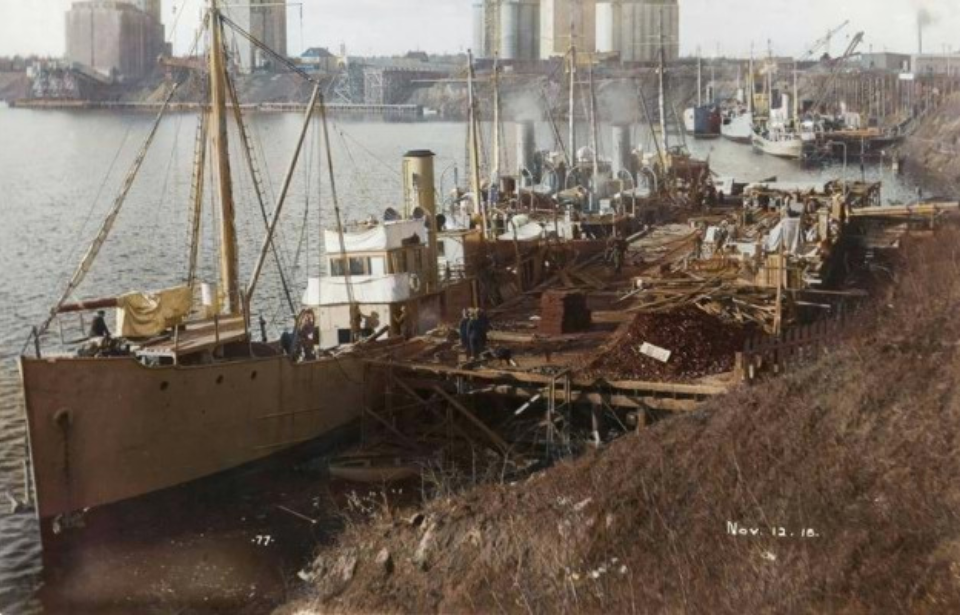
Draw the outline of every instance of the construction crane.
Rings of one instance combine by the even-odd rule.
[[[839,58],[833,61],[831,72],[821,93],[813,107],[814,110],[818,110],[825,101],[833,86],[838,76],[841,69],[848,59],[853,56],[857,48],[863,40],[865,33],[861,31],[854,35],[843,55]]]
[[[814,58],[821,48],[825,49],[825,53],[829,56],[832,39],[849,25],[851,21],[847,20],[843,22],[843,23],[827,32],[826,36],[816,41],[813,45],[802,57],[798,58],[798,62],[803,62]]]

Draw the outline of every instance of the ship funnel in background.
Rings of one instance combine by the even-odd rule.
[[[524,187],[530,187],[533,183],[536,146],[535,125],[534,121],[528,120],[516,122],[518,178],[518,183]]]
[[[619,124],[613,126],[613,140],[612,171],[615,178],[623,169],[631,174],[631,127],[627,124]]]
[[[403,174],[404,218],[411,218],[417,206],[433,217],[436,212],[436,197],[434,183],[434,153],[427,150],[415,150],[405,153],[403,160]]]
[[[426,288],[427,292],[434,292],[438,287],[437,245],[436,194],[434,175],[434,153],[428,150],[413,150],[406,153],[403,158],[403,177],[404,219],[414,218],[414,212],[419,208],[427,217],[429,240],[429,257],[425,266]]]

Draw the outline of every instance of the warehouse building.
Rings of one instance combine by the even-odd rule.
[[[246,0],[241,4],[228,5],[223,9],[225,15],[239,27],[283,57],[287,57],[287,7],[285,2],[278,0]],[[241,70],[246,73],[275,66],[275,60],[244,37],[227,28],[226,36],[232,57]]]
[[[597,53],[617,55],[623,63],[651,63],[659,60],[659,51],[662,44],[667,62],[679,59],[679,8],[677,0],[602,0],[596,4],[596,49]]]
[[[68,61],[80,64],[101,74],[122,80],[138,80],[149,74],[157,64],[157,59],[165,51],[165,40],[164,27],[160,21],[159,0],[145,0],[135,3],[110,0],[94,0],[74,3],[66,15],[66,57]]]

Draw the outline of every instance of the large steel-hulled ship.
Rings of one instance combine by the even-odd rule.
[[[247,138],[227,65],[223,29],[233,26],[212,0],[205,21],[209,36],[209,100],[199,126],[193,182],[193,229],[189,278],[184,285],[159,292],[133,292],[119,296],[75,301],[75,294],[107,239],[177,87],[173,87],[96,238],[44,323],[33,329],[29,355],[20,359],[37,512],[46,529],[57,516],[129,499],[247,464],[337,432],[361,416],[366,386],[362,361],[357,354],[322,355],[317,350],[311,316],[301,311],[293,334],[281,341],[267,342],[265,328],[252,323],[250,307],[265,260],[275,251],[275,233],[285,199],[310,123],[325,116],[318,83],[306,111],[302,132],[271,218],[264,213],[265,239],[257,251],[251,282],[241,287],[229,142],[228,117],[233,114],[241,140]],[[204,202],[204,170],[208,163],[217,209],[219,285],[201,286],[196,272],[201,210]],[[65,314],[90,312],[99,309],[100,336],[95,330],[78,352],[51,355],[43,349],[52,323]],[[106,330],[103,310],[116,309],[117,319],[112,337]]]

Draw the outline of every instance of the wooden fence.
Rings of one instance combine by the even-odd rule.
[[[736,372],[739,381],[751,383],[764,374],[785,374],[792,368],[815,360],[844,336],[848,329],[849,317],[842,313],[836,317],[819,321],[812,324],[794,327],[786,330],[779,336],[758,336],[747,340],[742,352],[736,354]]]

